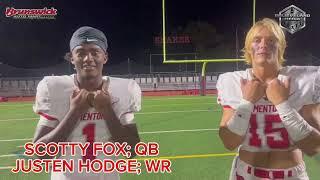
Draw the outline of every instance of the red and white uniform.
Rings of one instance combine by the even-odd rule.
[[[262,98],[257,102],[255,103],[249,123],[249,127],[246,134],[243,142],[239,148],[247,151],[254,152],[287,151],[293,148],[293,142],[290,138],[280,118],[274,105],[266,98]],[[279,80],[283,82],[286,78],[291,77],[290,86],[290,96],[288,100],[291,106],[297,110],[299,110],[305,105],[310,104],[314,104],[314,84],[313,84],[318,67],[311,66],[305,67],[291,66],[293,67],[285,67],[280,70],[278,77]],[[225,108],[229,108],[236,109],[240,103],[242,96],[240,85],[240,78],[251,80],[252,69],[248,69],[244,71],[238,71],[225,73],[220,75],[217,83],[218,95],[218,103],[222,105]],[[254,176],[250,176],[250,173],[246,172],[237,172],[237,173],[250,179],[254,179]],[[238,167],[242,163],[240,159],[236,158]],[[284,177],[293,177],[296,175],[288,173],[290,174]],[[232,167],[237,169],[237,166]]]
[[[36,99],[33,109],[36,113],[40,115],[40,119],[37,126],[43,125],[55,128],[63,119],[69,110],[70,104],[70,98],[73,91],[76,87],[74,83],[74,75],[66,76],[48,76],[38,83]],[[111,95],[112,105],[115,113],[123,125],[135,123],[133,114],[141,109],[141,90],[137,83],[133,80],[127,79],[108,77],[103,77],[103,79],[109,79],[110,85],[109,83],[108,91]],[[79,142],[83,143],[88,142],[109,142],[111,136],[106,123],[101,114],[91,107],[88,111],[81,116],[79,121],[72,133],[68,138],[67,142]],[[84,179],[97,180],[116,180],[120,179],[118,173],[79,173],[78,173],[76,169],[74,173],[62,173],[52,172],[51,177],[52,180],[80,180]],[[75,159],[75,163],[79,159],[84,158],[79,154],[73,156],[69,155],[59,157],[66,159]],[[107,157],[100,155],[94,158],[104,159]],[[116,157],[111,157],[112,159]]]

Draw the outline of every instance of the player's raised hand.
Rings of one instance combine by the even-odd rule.
[[[269,83],[268,84],[266,91],[267,98],[275,105],[277,105],[287,100],[289,96],[290,88],[290,78],[284,80],[284,82],[281,82],[279,79],[275,78]]]
[[[108,111],[112,110],[112,106],[111,97],[108,91],[109,83],[109,79],[107,80],[103,80],[103,84],[101,89],[96,91],[93,102],[93,105],[96,110],[100,112],[107,111]]]
[[[252,102],[250,103],[254,103],[256,102],[260,99],[265,95],[266,86],[265,83],[263,83],[256,79],[251,80],[243,79],[241,77],[240,81],[241,89],[243,98],[246,100]]]
[[[70,110],[80,112],[78,113],[83,113],[87,111],[88,110],[90,106],[87,99],[88,97],[89,92],[87,90],[83,89],[79,90],[80,89],[75,89],[72,93],[72,94],[70,98]]]

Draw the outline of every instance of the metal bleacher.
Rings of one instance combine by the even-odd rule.
[[[143,91],[151,91],[174,90],[187,90],[200,89],[200,82],[201,78],[199,73],[168,73],[166,74],[145,74],[127,75],[111,76],[114,77],[118,77],[134,79],[140,86]],[[19,78],[17,77],[15,78],[0,78],[0,96],[9,97],[35,96],[36,92],[36,88],[38,84],[42,77],[23,77]],[[217,74],[207,74],[206,79],[206,89],[215,89],[217,78]]]

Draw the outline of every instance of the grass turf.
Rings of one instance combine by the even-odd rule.
[[[132,174],[122,174],[121,180],[137,179],[142,180],[172,179],[175,180],[193,180],[197,179],[206,180],[219,180],[228,179],[230,169],[233,157],[229,155],[215,156],[215,154],[229,153],[223,146],[218,136],[217,131],[221,115],[220,107],[216,103],[216,97],[212,96],[198,97],[200,96],[182,96],[178,97],[143,97],[142,111],[136,114],[135,118],[140,132],[142,141],[147,142],[151,141],[160,143],[160,153],[159,157],[171,157],[172,165],[172,173],[159,174],[151,173],[146,173],[145,168],[142,166],[142,174],[138,175]],[[0,140],[32,138],[37,122],[38,116],[32,112],[32,102],[21,102],[17,103],[0,103]],[[23,148],[17,146],[22,145],[29,140],[14,140],[12,141],[0,141],[0,180],[16,180],[14,179],[31,180],[49,179],[50,175],[45,173],[35,174],[36,173],[24,174],[20,173],[16,174],[11,173],[9,166],[14,166],[17,156],[5,157],[3,155],[23,153]],[[311,180],[320,178],[319,166],[319,162],[313,159],[306,157],[305,159],[309,176]],[[196,130],[201,129],[203,130],[183,132],[176,130]],[[183,157],[182,156],[192,155],[195,157],[189,158]],[[149,133],[158,131],[174,131],[172,132],[165,132]],[[197,155],[209,155],[201,158]]]

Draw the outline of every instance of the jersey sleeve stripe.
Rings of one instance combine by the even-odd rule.
[[[48,120],[52,121],[57,120],[57,119],[44,113],[40,112],[38,112],[38,114]]]
[[[226,109],[232,109],[232,107],[228,105],[223,105],[223,108]]]

